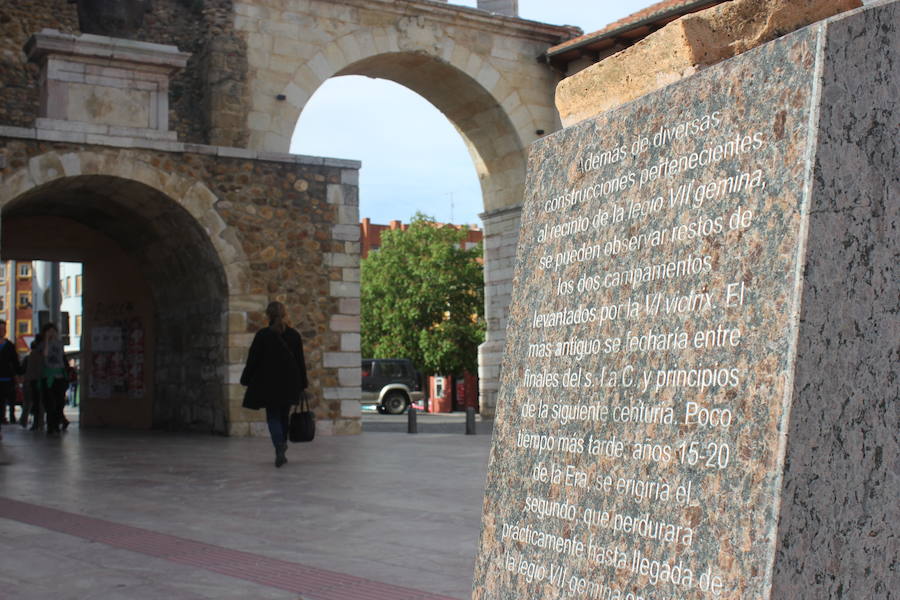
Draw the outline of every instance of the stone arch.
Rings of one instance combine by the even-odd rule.
[[[437,35],[414,41],[399,38],[394,28],[381,30],[359,30],[342,36],[297,68],[284,91],[287,104],[278,118],[282,130],[291,123],[295,125],[303,109],[316,90],[330,77],[346,75],[360,75],[391,80],[419,94],[444,114],[461,134],[469,150],[481,183],[486,213],[520,204],[524,188],[527,144],[535,139],[538,121],[522,100],[518,90],[507,80],[505,75],[482,56]]]
[[[204,230],[217,253],[224,268],[229,290],[232,295],[246,288],[245,269],[249,262],[242,247],[214,208],[218,197],[202,182],[158,167],[138,158],[129,156],[123,151],[81,151],[63,152],[51,151],[31,158],[27,167],[14,172],[4,180],[0,181],[0,211],[9,202],[39,187],[62,178],[84,176],[103,176],[132,181],[143,184],[176,202],[191,215]]]
[[[57,239],[69,239],[66,252],[89,252],[70,241],[87,238],[94,231],[94,246],[117,250],[127,259],[103,264],[136,265],[152,297],[152,326],[147,326],[153,357],[151,420],[152,426],[228,433],[231,409],[229,389],[234,369],[228,355],[229,339],[246,333],[244,328],[232,326],[231,310],[246,299],[249,262],[238,240],[215,210],[216,196],[204,183],[150,163],[128,150],[102,151],[51,151],[31,158],[27,165],[0,181],[0,204],[4,226],[4,250],[10,241],[17,249],[26,248],[49,255],[33,257],[53,260]],[[52,223],[56,239],[25,241],[15,226],[34,227]],[[134,422],[100,415],[93,423],[128,424]],[[91,316],[85,311],[86,328]],[[86,286],[92,285],[86,272]]]

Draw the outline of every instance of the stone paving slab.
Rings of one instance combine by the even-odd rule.
[[[179,599],[226,598],[296,599],[302,586],[282,581],[288,572],[313,573],[302,584],[319,595],[301,595],[308,600],[405,597],[397,590],[410,589],[411,598],[469,598],[490,436],[379,434],[318,438],[312,444],[292,445],[285,468],[275,470],[268,440],[150,432],[71,430],[58,440],[5,425],[0,448],[0,597],[18,600],[53,598],[160,598]],[[95,542],[47,525],[67,522],[66,514],[89,539],[107,526],[132,533]],[[179,561],[159,556],[174,539],[206,550],[179,555]],[[330,577],[344,577],[356,587],[327,586]],[[133,543],[157,551],[141,553],[126,547]],[[41,510],[56,517],[38,523]],[[265,564],[271,575],[253,569]]]

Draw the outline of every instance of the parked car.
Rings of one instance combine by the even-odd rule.
[[[424,395],[422,389],[421,376],[409,359],[362,359],[362,404],[377,404],[377,409],[380,413],[399,414],[403,413],[411,403],[423,399]]]

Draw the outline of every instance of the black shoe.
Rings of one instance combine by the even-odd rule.
[[[62,428],[63,432],[67,430],[70,424],[71,423],[67,420],[63,423]]]
[[[276,448],[276,452],[275,467],[279,468],[284,465],[287,461],[285,454],[286,450],[286,443]]]

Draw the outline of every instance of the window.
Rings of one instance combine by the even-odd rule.
[[[81,296],[82,294],[82,275],[76,275],[75,278],[75,295],[77,296]]]
[[[82,334],[82,315],[76,315],[75,318],[74,334],[80,337]]]
[[[30,320],[17,320],[16,329],[18,336],[26,335],[30,335],[32,331],[32,324]]]
[[[65,280],[63,288],[65,292],[63,292],[65,297],[71,297],[72,293],[72,277],[66,277]]]
[[[32,268],[30,263],[19,263],[17,272],[18,274],[18,278],[23,279],[31,278],[32,274]]]
[[[7,277],[7,267],[5,263],[4,264],[0,264],[0,281],[5,281]]]
[[[21,291],[17,293],[17,306],[20,308],[30,308],[32,305],[32,291]]]
[[[6,309],[6,300],[5,295],[0,295],[0,311],[5,311]]]

